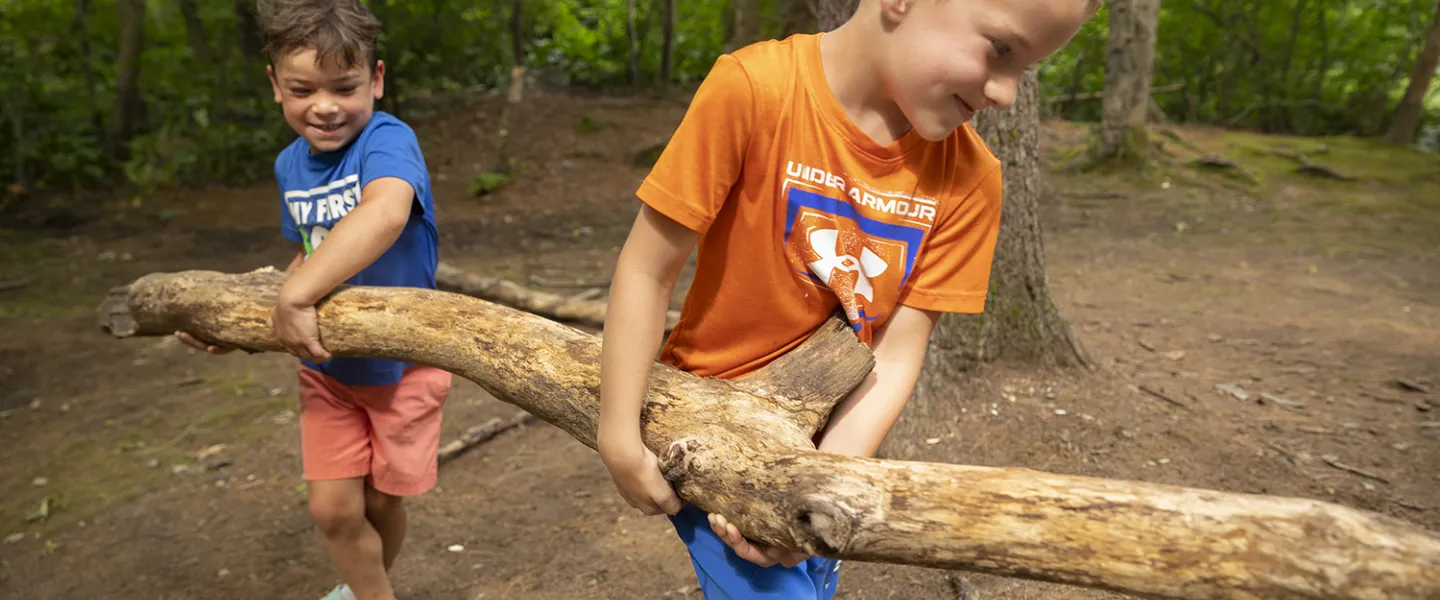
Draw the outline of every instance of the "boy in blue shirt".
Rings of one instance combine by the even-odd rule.
[[[300,422],[304,475],[310,486],[309,508],[343,583],[332,590],[325,599],[392,600],[394,595],[387,573],[400,549],[407,525],[402,497],[420,494],[435,486],[442,406],[451,387],[451,375],[443,370],[396,361],[334,357],[323,347],[314,305],[340,284],[434,288],[438,240],[428,171],[414,131],[394,116],[373,110],[384,89],[384,63],[377,58],[375,43],[382,25],[359,0],[278,0],[262,4],[262,25],[271,64],[267,68],[275,97],[289,126],[300,136],[276,158],[274,170],[281,193],[282,233],[299,246],[272,312],[272,327],[284,348],[299,357]],[[230,351],[177,331],[183,342],[215,354]]]

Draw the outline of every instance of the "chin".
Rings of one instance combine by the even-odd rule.
[[[914,123],[915,132],[923,139],[930,142],[938,142],[942,141],[951,135],[963,123],[950,126],[937,120],[926,123]]]
[[[357,137],[356,132],[352,131],[345,131],[343,136],[337,137],[326,137],[304,136],[311,148],[311,152],[330,152],[343,148],[351,142]]]

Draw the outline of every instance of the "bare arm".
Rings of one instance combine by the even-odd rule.
[[[299,267],[304,262],[305,256],[305,252],[302,244],[297,251],[296,255],[292,259],[292,260],[283,271],[290,273]]]
[[[180,341],[193,348],[217,355],[227,354],[233,351],[233,347],[226,346],[208,343],[195,337],[184,331],[178,331],[174,333]],[[285,272],[292,272],[303,263],[305,256],[304,248],[302,244],[298,249],[296,254],[285,269]]]
[[[415,192],[413,187],[403,179],[386,177],[374,180],[363,189],[360,203],[338,222],[308,259],[301,263],[281,289],[280,298],[282,302],[296,307],[312,306],[337,286],[362,270],[383,254],[399,236],[408,220]]]
[[[847,455],[873,456],[900,415],[913,389],[922,366],[930,335],[940,314],[900,305],[888,322],[877,331],[872,349],[876,362],[872,372],[834,409],[825,429],[821,434],[818,450]],[[721,515],[711,515],[712,530],[741,558],[763,567],[780,564],[790,568],[809,557],[804,553],[781,550],[749,541]]]
[[[622,495],[630,505],[647,514],[673,514],[681,508],[678,498],[659,472],[657,458],[642,444],[640,414],[652,365],[662,338],[669,301],[678,275],[689,253],[698,240],[698,234],[645,205],[641,211],[619,256],[610,295],[602,345],[601,404],[597,444],[600,454]]]
[[[317,362],[326,362],[332,357],[321,344],[313,305],[337,286],[362,270],[385,252],[399,236],[408,220],[415,192],[410,183],[398,178],[386,177],[374,180],[364,187],[359,204],[337,223],[334,228],[308,258],[300,261],[281,289],[272,318],[277,338],[292,353],[302,358]]]
[[[899,305],[893,317],[877,332],[873,348],[875,367],[862,383],[837,405],[821,437],[819,450],[849,455],[873,456],[900,415],[913,390],[922,366],[930,335],[939,319],[939,313]]]

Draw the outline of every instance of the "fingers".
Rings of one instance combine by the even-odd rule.
[[[766,554],[759,545],[751,543],[742,536],[739,531],[722,516],[711,513],[709,518],[712,529],[716,534],[723,541],[741,558],[762,567],[769,567],[778,563]]]
[[[651,499],[655,506],[658,512],[673,516],[679,512],[682,507],[682,502],[666,480],[656,472],[659,482],[656,490],[657,494],[652,494]]]
[[[767,547],[765,552],[768,557],[787,568],[791,568],[803,562],[809,558],[807,554],[799,552],[793,552],[771,547]]]
[[[306,352],[310,357],[309,360],[319,363],[328,362],[333,357],[320,343],[318,339],[311,338],[304,341],[304,348]]]
[[[233,351],[234,348],[206,343],[183,331],[176,331],[175,334],[180,341],[190,347],[210,353],[220,355],[227,354]]]

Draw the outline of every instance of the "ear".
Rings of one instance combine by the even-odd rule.
[[[266,68],[267,76],[272,86],[273,98],[277,104],[282,102],[282,96],[281,89],[278,83],[273,65],[267,65]]]
[[[372,77],[373,98],[378,101],[383,98],[384,86],[384,74],[385,66],[383,60],[377,60]]]
[[[883,20],[892,24],[897,24],[904,20],[915,4],[914,0],[879,0],[881,13]]]

